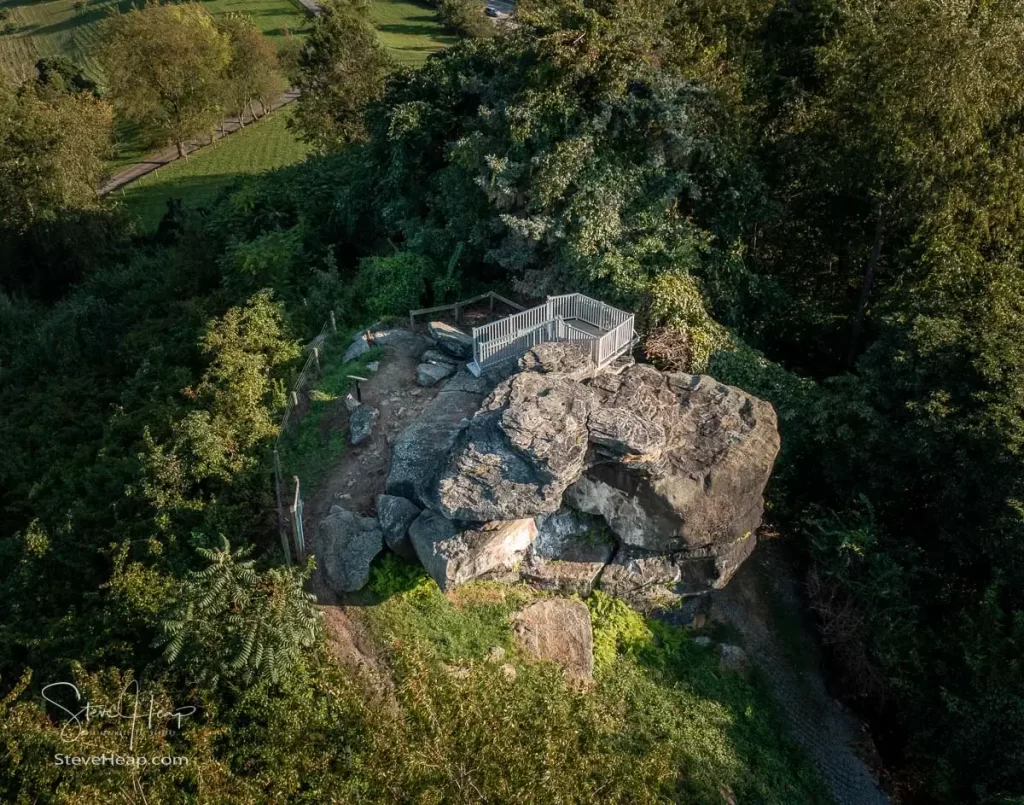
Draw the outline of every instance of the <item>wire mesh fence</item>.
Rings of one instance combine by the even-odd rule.
[[[318,334],[307,346],[308,356],[301,370],[289,390],[278,436],[273,449],[273,458],[277,522],[282,549],[287,563],[291,567],[293,556],[301,564],[306,556],[302,518],[303,506],[299,476],[293,476],[293,487],[286,503],[285,488],[280,457],[281,444],[290,427],[301,415],[301,403],[311,381],[323,375],[324,350],[329,339],[338,333],[335,316],[333,310]]]

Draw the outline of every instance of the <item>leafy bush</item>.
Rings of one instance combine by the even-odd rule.
[[[402,315],[413,309],[420,307],[426,293],[428,281],[436,274],[436,266],[428,257],[412,252],[398,252],[392,255],[366,258],[361,262],[356,281],[368,319],[375,319],[390,315]]]

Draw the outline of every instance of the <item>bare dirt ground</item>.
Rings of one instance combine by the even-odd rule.
[[[890,801],[879,788],[872,769],[863,758],[869,758],[876,767],[877,757],[867,729],[828,693],[821,654],[801,594],[802,587],[792,563],[779,539],[762,539],[754,552],[723,591],[713,593],[711,618],[729,623],[739,631],[750,659],[769,682],[778,706],[793,738],[817,768],[838,805],[884,805]]]
[[[380,360],[379,370],[360,385],[362,403],[378,409],[380,413],[370,439],[356,447],[346,443],[345,451],[315,494],[307,500],[304,519],[307,534],[312,536],[334,504],[364,515],[375,515],[375,497],[382,492],[389,467],[391,442],[400,431],[418,416],[426,404],[436,396],[438,388],[422,388],[416,385],[416,370],[421,354],[430,344],[426,338],[409,333],[384,345],[385,354]],[[341,603],[317,570],[310,584],[323,616],[331,650],[339,662],[386,686],[388,675],[373,639],[360,616],[359,607]],[[344,431],[347,440],[349,413],[342,399],[338,399],[334,409],[324,419],[323,427]]]

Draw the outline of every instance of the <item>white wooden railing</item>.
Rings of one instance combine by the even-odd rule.
[[[518,357],[527,350],[540,343],[555,341],[589,342],[592,358],[599,369],[621,354],[631,345],[635,336],[633,315],[578,293],[549,297],[546,303],[483,326],[473,328],[473,362],[469,367],[477,374],[487,367]],[[583,322],[601,330],[603,334],[597,335],[572,325],[571,321]]]

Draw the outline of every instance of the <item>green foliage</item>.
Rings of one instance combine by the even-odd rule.
[[[282,468],[286,476],[299,475],[309,493],[315,490],[346,448],[348,433],[327,417],[337,414],[337,402],[355,387],[350,375],[366,376],[365,364],[384,358],[383,349],[374,347],[354,362],[342,363],[341,356],[348,342],[339,337],[333,337],[325,348],[321,357],[322,377],[313,381],[307,391],[308,405],[301,414],[293,414],[293,422],[280,439],[279,451]]]
[[[640,649],[651,642],[653,634],[647,625],[643,616],[631,609],[620,599],[595,591],[587,600],[592,622],[595,667],[599,673],[612,666],[620,655],[635,656]]]
[[[439,19],[448,27],[463,36],[472,37],[486,37],[495,35],[497,28],[484,14],[484,5],[473,0],[440,0],[437,4]]]
[[[367,588],[375,595],[385,600],[399,594],[411,591],[415,588],[428,582],[428,578],[424,572],[422,566],[405,562],[392,553],[387,553],[382,559],[371,567],[370,578]]]
[[[482,582],[459,588],[448,595],[443,594],[434,582],[418,568],[409,581],[416,581],[410,589],[386,598],[369,615],[375,631],[386,641],[417,646],[439,661],[454,662],[483,659],[491,647],[496,646],[512,650],[512,638],[508,619],[530,596],[526,589]],[[379,584],[393,584],[379,580]]]
[[[358,297],[363,299],[368,320],[376,320],[385,316],[406,314],[409,310],[421,307],[426,293],[429,280],[438,272],[430,258],[411,252],[398,252],[391,255],[365,258],[361,263],[356,279]]]
[[[48,69],[46,81],[27,83],[17,92],[0,81],[0,217],[0,283],[7,289],[53,299],[81,277],[84,266],[103,243],[104,228],[100,221],[94,226],[87,225],[98,207],[95,191],[110,143],[113,109],[89,92],[74,92]],[[72,242],[82,256],[61,256]]]
[[[701,373],[707,370],[710,358],[713,353],[728,346],[729,340],[725,329],[708,315],[699,288],[692,277],[677,273],[665,273],[653,280],[649,288],[650,299],[649,314],[652,326],[668,326],[686,333],[690,350],[692,372]]]
[[[320,152],[336,148],[364,139],[365,133],[362,117],[363,106],[380,94],[391,60],[377,41],[375,32],[367,19],[367,7],[362,0],[329,0],[322,4],[298,62],[298,71],[294,85],[301,93],[296,107],[294,126],[303,140]]]
[[[197,2],[163,6],[155,4],[114,16],[103,23],[98,53],[106,75],[108,91],[116,107],[126,118],[146,127],[156,139],[176,144],[181,157],[186,139],[210,132],[223,116],[221,103],[222,82],[231,59],[229,35],[219,31],[209,12]]]
[[[208,566],[186,577],[174,599],[172,613],[162,622],[165,638],[164,656],[169,663],[182,663],[198,679],[215,683],[219,675],[238,678],[248,685],[259,679],[276,685],[315,641],[320,624],[320,616],[313,604],[315,597],[302,589],[312,572],[312,562],[302,573],[286,568],[273,568],[260,572],[249,557],[251,546],[232,551],[226,538],[221,535],[219,548],[196,548]]]

